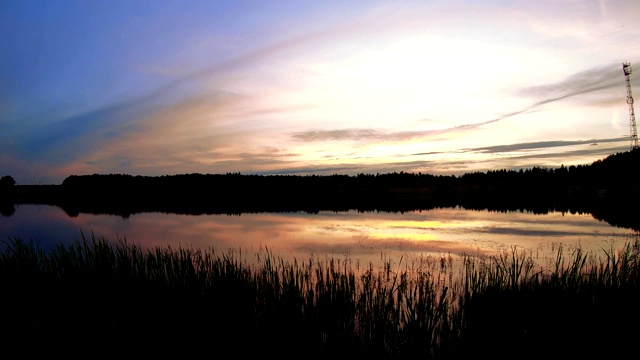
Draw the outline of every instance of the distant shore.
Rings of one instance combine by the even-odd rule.
[[[640,150],[611,155],[590,165],[555,168],[535,168],[524,170],[504,170],[465,174],[461,176],[440,176],[418,173],[403,173],[315,176],[263,176],[234,173],[224,174],[188,174],[152,177],[121,174],[102,174],[70,176],[59,185],[22,185],[4,186],[0,191],[0,202],[3,215],[10,217],[14,204],[47,204],[60,207],[72,217],[80,213],[111,214],[126,217],[137,213],[160,212],[197,215],[204,214],[235,214],[257,212],[266,212],[373,211],[398,212],[459,207],[467,209],[498,211],[524,211],[543,214],[548,212],[587,213],[612,225],[640,231],[640,175],[636,164],[640,164]]]

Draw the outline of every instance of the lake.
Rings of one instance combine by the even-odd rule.
[[[81,239],[81,235],[103,237],[112,242],[124,239],[145,249],[157,247],[173,247],[213,248],[218,254],[232,251],[248,258],[265,249],[282,258],[305,260],[311,256],[342,258],[362,264],[377,263],[381,260],[413,259],[425,256],[448,256],[493,254],[517,246],[519,250],[527,251],[542,265],[551,262],[559,245],[567,252],[578,246],[599,256],[605,256],[603,249],[618,249],[639,235],[634,230],[612,226],[587,214],[551,212],[546,214],[535,214],[527,212],[503,212],[467,210],[458,207],[406,212],[367,212],[349,211],[309,213],[301,212],[277,213],[243,213],[239,215],[185,215],[165,213],[141,213],[126,217],[81,213],[77,216],[70,216],[58,207],[45,205],[18,205],[13,216],[0,216],[0,235],[3,240],[15,237],[39,242],[45,249],[60,243],[69,244]]]

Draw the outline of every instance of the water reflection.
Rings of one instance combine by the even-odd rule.
[[[76,217],[70,217],[57,207],[42,205],[19,205],[12,217],[0,217],[0,235],[5,239],[13,237],[38,241],[45,248],[61,243],[69,244],[81,238],[81,232],[87,235],[94,234],[114,242],[119,238],[146,248],[187,246],[197,248],[213,248],[218,252],[241,251],[248,256],[266,248],[276,255],[289,259],[306,259],[310,256],[347,258],[363,264],[378,262],[382,258],[416,257],[427,255],[440,256],[444,254],[490,254],[516,245],[529,251],[541,261],[547,261],[560,243],[567,249],[579,246],[588,251],[602,253],[602,249],[619,248],[634,236],[633,231],[610,226],[586,214],[550,213],[541,215],[519,212],[500,212],[477,211],[449,208],[400,213],[374,212],[321,212],[317,214],[300,213],[250,213],[239,215],[202,215],[198,216],[158,213],[140,213],[127,218],[109,215],[80,214]]]

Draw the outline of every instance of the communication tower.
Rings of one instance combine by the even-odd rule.
[[[630,63],[623,63],[623,71],[625,75],[626,84],[627,92],[627,103],[629,104],[630,122],[630,150],[638,149],[638,141],[636,124],[634,110],[632,93],[630,81],[630,76],[632,72],[631,68]]]

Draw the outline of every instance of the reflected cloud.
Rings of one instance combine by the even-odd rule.
[[[256,213],[237,215],[206,215],[196,216],[154,213],[136,214],[125,219],[117,216],[82,214],[73,218],[66,216],[62,210],[51,206],[23,205],[9,218],[0,218],[0,235],[5,237],[18,236],[26,240],[32,239],[43,242],[45,249],[59,243],[70,244],[80,239],[81,231],[90,238],[91,234],[114,243],[119,239],[140,246],[145,250],[158,247],[212,249],[219,254],[231,252],[242,256],[248,262],[256,260],[256,254],[268,251],[287,260],[305,260],[311,257],[321,260],[327,257],[357,261],[361,264],[378,263],[384,259],[414,258],[429,255],[491,254],[508,248],[512,245],[543,252],[550,252],[549,244],[581,245],[587,251],[600,251],[605,243],[610,244],[618,238],[624,239],[629,232],[614,228],[590,216],[554,213],[539,215],[528,213],[504,213],[446,208],[402,213],[368,212],[321,212],[317,214],[295,213]],[[547,243],[544,249],[540,250],[543,243]]]
[[[569,236],[574,237],[597,236],[602,237],[606,237],[609,235],[606,235],[583,231],[563,230],[551,230],[531,229],[527,229],[511,227],[486,227],[482,228],[477,228],[467,231],[469,233],[481,233],[499,235],[511,235],[533,237],[565,237]]]

